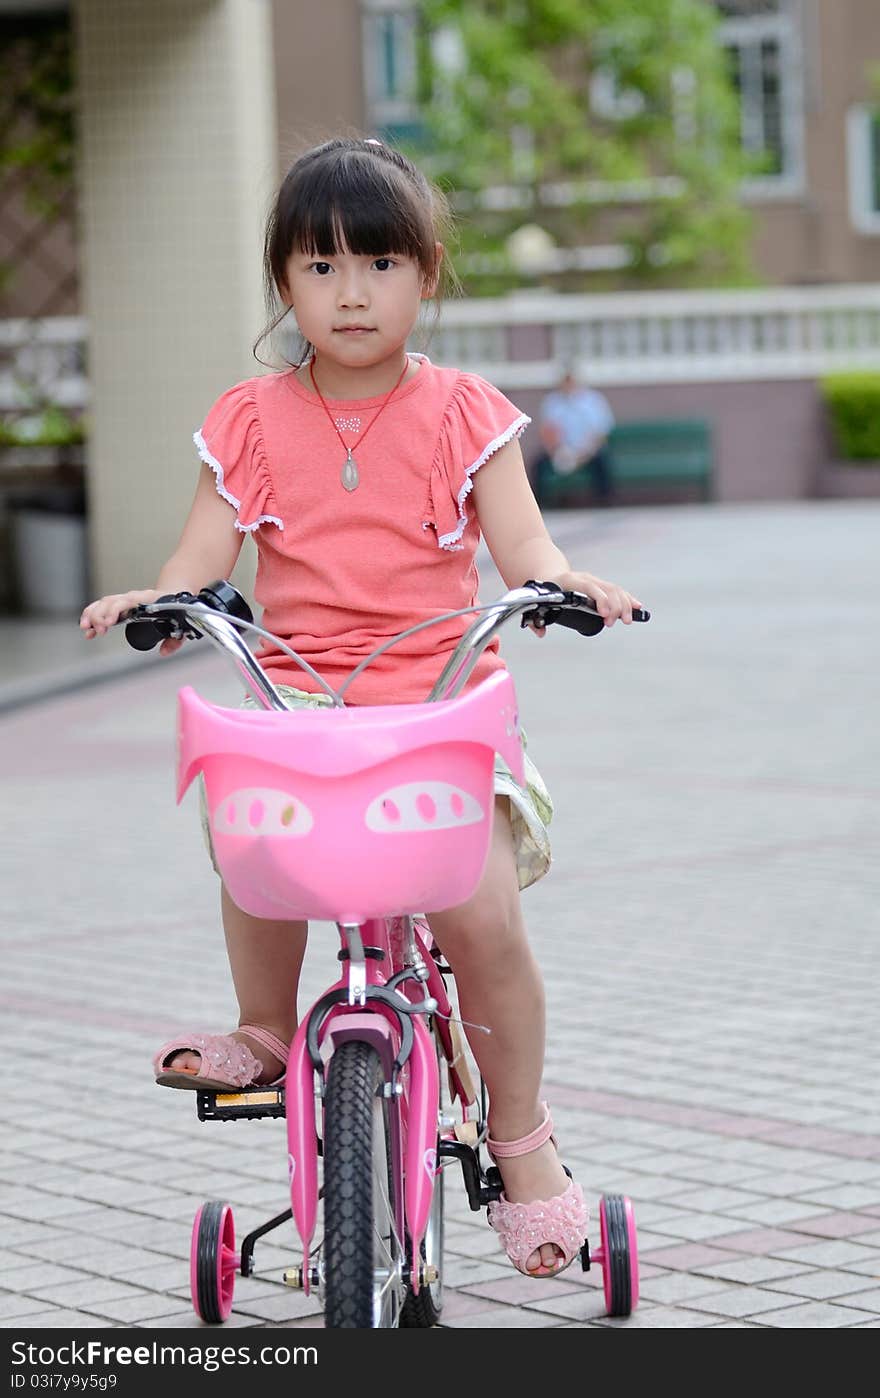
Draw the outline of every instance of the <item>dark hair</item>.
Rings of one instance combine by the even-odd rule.
[[[446,197],[399,150],[372,139],[337,138],[308,150],[292,164],[281,184],[267,221],[264,248],[264,286],[270,321],[254,345],[254,355],[262,342],[283,321],[289,307],[279,307],[288,261],[295,249],[314,256],[334,256],[344,249],[356,254],[396,253],[414,258],[420,267],[424,283],[444,282],[449,289],[457,285],[455,275],[438,254],[436,244],[451,233],[451,221]],[[311,348],[306,345],[300,363]]]

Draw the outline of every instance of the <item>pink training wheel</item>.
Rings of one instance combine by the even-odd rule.
[[[229,1205],[216,1201],[206,1203],[198,1210],[193,1223],[190,1264],[190,1283],[193,1306],[200,1318],[207,1323],[220,1323],[228,1319],[232,1306],[235,1274],[240,1265],[240,1256],[235,1251],[235,1239],[233,1215]]]
[[[609,1316],[627,1316],[637,1307],[639,1295],[639,1278],[637,1240],[634,1213],[631,1202],[627,1197],[619,1195],[604,1195],[600,1201],[599,1214],[601,1237],[601,1260],[606,1311]]]

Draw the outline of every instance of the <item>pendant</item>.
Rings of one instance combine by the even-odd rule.
[[[355,490],[359,483],[359,474],[357,465],[349,448],[346,460],[343,466],[341,476],[341,482],[344,488],[350,492]]]

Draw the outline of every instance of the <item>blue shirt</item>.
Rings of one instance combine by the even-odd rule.
[[[541,407],[541,420],[557,429],[561,436],[561,445],[573,454],[582,453],[585,442],[598,436],[604,439],[614,425],[615,419],[607,399],[597,390],[582,388],[570,393],[555,391],[547,395]]]

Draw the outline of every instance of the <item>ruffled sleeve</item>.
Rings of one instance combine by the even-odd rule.
[[[432,465],[428,506],[422,527],[435,529],[439,547],[448,550],[461,550],[461,540],[467,523],[466,498],[472,488],[474,473],[496,452],[524,430],[531,419],[520,411],[500,391],[477,375],[460,373],[455,382],[444,412],[436,454]]]
[[[267,522],[282,530],[284,526],[275,500],[257,408],[254,381],[250,380],[237,385],[222,395],[211,408],[202,427],[192,435],[200,457],[214,472],[217,492],[236,509],[235,527],[242,532],[252,532]]]

